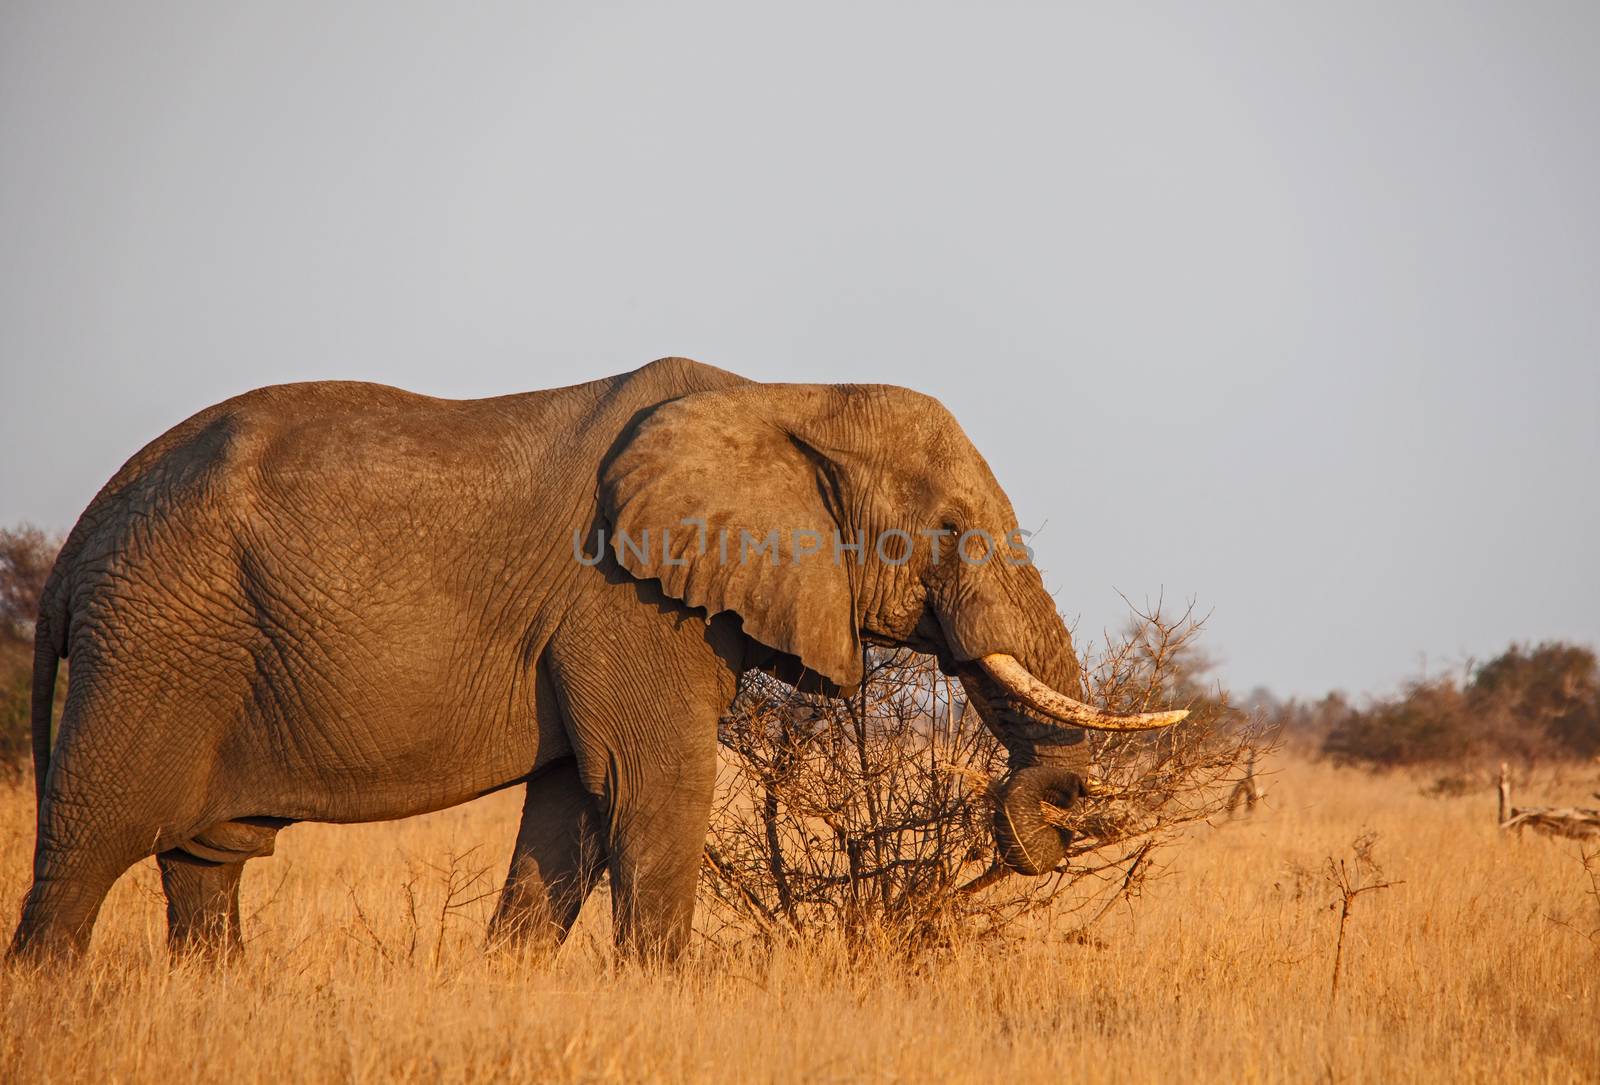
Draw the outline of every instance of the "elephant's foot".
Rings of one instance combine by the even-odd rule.
[[[34,904],[34,894],[30,891],[21,919],[8,948],[7,963],[44,966],[75,963],[83,956],[88,946],[92,919],[85,922],[61,921],[39,914],[45,909]]]
[[[678,964],[686,952],[692,934],[693,902],[691,897],[687,902],[676,900],[663,901],[659,907],[617,906],[614,917],[615,942],[620,959],[647,972],[671,968]]]

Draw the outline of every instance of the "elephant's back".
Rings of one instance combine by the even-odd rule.
[[[358,382],[308,382],[258,388],[208,407],[169,429],[132,455],[95,496],[78,523],[89,535],[109,514],[157,511],[164,507],[203,500],[238,471],[258,466],[262,454],[273,442],[291,438],[295,430],[332,424],[357,428],[441,401],[385,386]]]
[[[405,575],[446,584],[460,579],[464,547],[485,535],[507,536],[527,510],[542,503],[575,508],[593,493],[597,465],[629,420],[656,403],[701,389],[742,382],[741,377],[685,359],[670,358],[612,377],[569,387],[474,400],[443,399],[364,382],[307,382],[258,388],[200,411],[153,440],[127,461],[92,501],[70,534],[45,592],[42,613],[89,613],[98,599],[135,592],[169,596],[191,591],[208,600],[234,594],[255,568],[305,581]],[[565,543],[567,532],[547,533]]]
[[[514,461],[559,455],[569,459],[598,458],[628,419],[641,410],[690,392],[748,382],[734,374],[684,358],[664,358],[627,373],[572,386],[479,399],[442,399],[375,383],[347,381],[303,382],[261,387],[206,408],[160,435],[129,459],[92,501],[83,519],[117,508],[191,502],[222,496],[253,483],[293,484],[296,479],[326,480],[358,474],[370,489],[381,489],[385,482],[482,471],[503,476],[518,466]]]

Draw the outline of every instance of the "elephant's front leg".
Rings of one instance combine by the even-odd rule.
[[[611,803],[609,832],[615,942],[624,956],[647,963],[670,963],[682,955],[692,930],[698,874],[702,863],[715,782],[715,744],[698,743],[679,751],[683,756],[671,764],[636,765],[632,773],[619,773],[626,781],[617,784]]]
[[[553,640],[546,660],[585,791],[598,797],[598,812],[604,827],[616,943],[621,957],[652,963],[670,962],[682,954],[691,934],[698,875],[703,856],[715,784],[718,722],[732,700],[744,642],[736,620],[703,619],[661,599],[656,587],[617,580],[595,612],[577,613]]]
[[[593,797],[583,788],[574,761],[566,760],[551,766],[529,779],[521,822],[506,884],[488,932],[491,945],[519,945],[553,952],[566,937],[606,864],[605,830]]]
[[[590,666],[589,660],[556,670],[584,789],[598,798],[598,813],[603,825],[612,898],[615,942],[621,957],[649,963],[668,963],[682,955],[691,934],[698,874],[702,863],[715,785],[718,722],[733,694],[733,671],[700,640],[694,653],[670,642],[653,646],[654,668],[634,670]]]

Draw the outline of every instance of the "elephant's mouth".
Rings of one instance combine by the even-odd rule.
[[[996,710],[995,715],[1007,733],[1029,738],[1052,737],[1055,745],[1076,745],[1084,740],[1084,732],[1079,728],[1066,733],[1058,722],[1014,702],[1003,702]]]
[[[967,697],[980,714],[997,733],[1024,738],[1053,738],[1056,743],[1074,744],[1082,740],[1083,731],[1076,727],[1069,729],[1061,722],[1032,707],[980,675],[976,675],[965,671]]]

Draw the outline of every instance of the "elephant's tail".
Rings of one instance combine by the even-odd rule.
[[[31,695],[31,739],[37,803],[42,812],[46,780],[52,748],[52,721],[55,690],[60,657],[57,643],[51,632],[49,619],[42,608],[34,629],[34,662]]]

